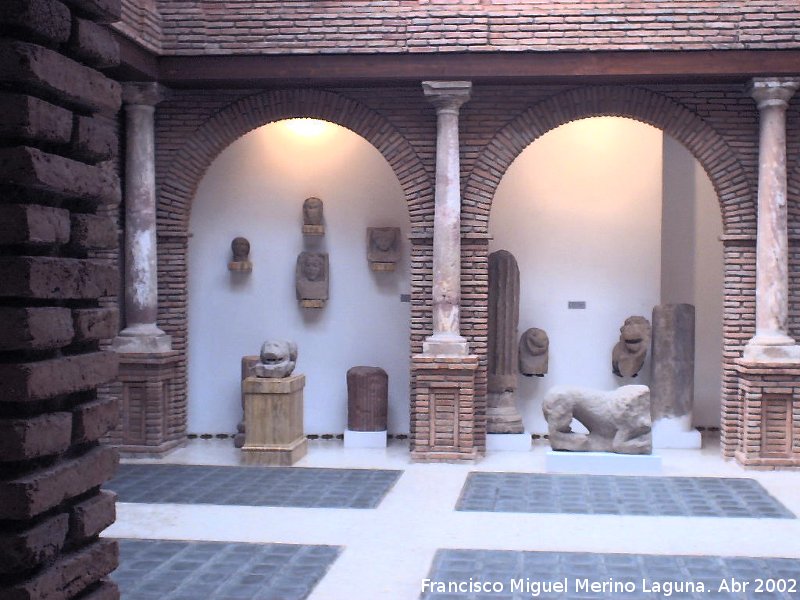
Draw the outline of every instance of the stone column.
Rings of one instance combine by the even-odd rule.
[[[800,348],[787,333],[788,311],[788,254],[786,144],[786,111],[789,101],[800,85],[800,80],[783,78],[754,78],[750,86],[750,93],[757,103],[760,114],[757,255],[756,280],[756,333],[744,349],[744,359],[753,362],[800,362]]]
[[[468,349],[466,340],[460,335],[459,305],[460,301],[460,210],[461,204],[458,118],[460,106],[470,98],[471,82],[461,81],[427,81],[422,83],[425,95],[437,109],[437,134],[433,266],[433,335],[423,343],[423,353],[429,355],[467,355]]]
[[[150,353],[167,352],[171,350],[171,338],[156,326],[158,293],[157,262],[154,124],[155,105],[160,101],[159,85],[154,83],[126,83],[123,87],[123,98],[126,121],[126,154],[124,192],[125,218],[125,328],[114,340],[114,348],[120,353]]]

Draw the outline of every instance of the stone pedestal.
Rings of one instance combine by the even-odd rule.
[[[800,468],[800,362],[767,365],[741,359],[736,362],[739,379],[739,397],[737,411],[743,416],[738,436],[737,446],[734,456],[739,463],[746,467],[769,468]]]
[[[478,366],[477,356],[428,356],[424,355],[414,355],[412,363],[416,380],[416,392],[413,398],[411,444],[412,460],[434,462],[472,460],[479,456],[479,441],[475,434],[475,371]]]
[[[493,451],[530,452],[532,447],[532,438],[530,433],[515,433],[493,434],[490,433],[486,435],[486,451]]]
[[[387,431],[354,431],[347,428],[344,433],[344,448],[386,448],[387,444]]]
[[[119,428],[109,436],[109,441],[123,453],[160,456],[185,443],[185,431],[177,425],[182,422],[179,415],[183,410],[176,395],[180,354],[176,351],[166,353],[145,354],[141,353],[119,354],[119,375],[121,420]]]
[[[289,377],[277,379],[249,377],[244,380],[243,387],[245,406],[245,442],[242,448],[245,463],[288,466],[293,464],[307,453],[307,441],[303,432],[303,390],[305,383],[305,375],[294,375]]]
[[[622,475],[659,475],[662,471],[662,458],[658,455],[633,455],[602,452],[574,452],[549,450],[546,454],[545,461],[545,471],[551,473]]]

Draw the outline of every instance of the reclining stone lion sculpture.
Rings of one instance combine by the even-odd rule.
[[[650,454],[652,450],[652,440],[649,387],[642,385],[627,385],[612,391],[602,391],[573,387],[554,387],[546,394],[543,404],[543,413],[548,424],[549,440],[553,450],[588,451],[605,451],[626,454]],[[590,433],[586,434],[572,431],[571,424],[573,417],[585,426]]]

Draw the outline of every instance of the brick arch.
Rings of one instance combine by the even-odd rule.
[[[213,161],[225,148],[245,134],[268,123],[290,118],[316,118],[343,126],[369,141],[388,162],[399,181],[405,196],[412,230],[424,227],[427,219],[432,221],[434,199],[432,173],[428,172],[410,144],[387,119],[368,107],[339,94],[318,90],[280,90],[241,97],[219,110],[189,135],[171,159],[169,168],[159,183],[157,209],[159,304],[158,324],[171,337],[177,355],[176,376],[165,411],[171,440],[182,440],[186,433],[188,406],[187,389],[188,351],[187,288],[188,268],[187,259],[189,223],[192,203],[201,179]],[[411,246],[412,260],[417,249]]]
[[[501,179],[514,160],[536,139],[561,125],[584,118],[599,116],[616,116],[630,118],[659,128],[686,146],[707,172],[717,194],[721,209],[725,233],[752,226],[756,219],[755,197],[746,171],[727,142],[697,114],[667,97],[642,88],[599,86],[584,88],[576,88],[550,97],[531,107],[503,127],[483,149],[467,179],[464,194],[464,226],[474,231],[486,233],[493,198]],[[731,216],[736,213],[735,225]]]
[[[431,176],[410,144],[385,117],[357,102],[339,94],[318,90],[280,90],[243,97],[226,106],[212,116],[191,135],[177,152],[159,188],[159,229],[187,231],[192,202],[202,177],[215,158],[229,145],[250,131],[269,123],[291,118],[313,118],[328,121],[346,128],[366,139],[384,156],[401,184],[407,202],[412,228],[420,225],[426,211],[419,208],[426,204],[433,205],[433,185]]]

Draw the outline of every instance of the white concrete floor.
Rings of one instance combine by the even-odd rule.
[[[343,551],[308,600],[411,600],[419,597],[421,582],[427,575],[436,549],[447,548],[607,552],[800,558],[800,519],[767,519],[623,516],[462,512],[453,510],[469,471],[544,472],[546,443],[541,441],[529,452],[495,452],[475,464],[425,464],[411,463],[406,442],[391,442],[387,450],[344,449],[341,441],[311,441],[308,455],[294,466],[303,467],[376,468],[401,469],[405,472],[376,510],[132,504],[118,503],[118,521],[104,533],[108,537],[342,545]],[[754,478],[791,511],[800,516],[800,471],[750,471],[721,458],[716,438],[706,439],[703,450],[662,450],[664,475]],[[179,464],[240,465],[240,453],[229,440],[194,440],[162,459],[134,459],[137,463],[152,462]]]

